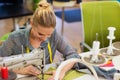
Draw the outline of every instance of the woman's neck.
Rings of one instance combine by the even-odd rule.
[[[35,39],[32,39],[31,37],[30,42],[33,48],[38,48],[40,46],[41,42]]]

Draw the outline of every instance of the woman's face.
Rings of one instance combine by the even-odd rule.
[[[35,39],[42,42],[44,41],[49,37],[50,37],[54,30],[54,28],[53,27],[47,28],[43,26],[39,25],[37,26],[32,26],[32,28],[31,33],[34,38]]]

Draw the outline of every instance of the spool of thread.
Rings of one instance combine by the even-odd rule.
[[[106,37],[109,39],[115,39],[114,32],[116,29],[115,27],[110,27],[108,28],[109,32],[109,35]]]
[[[3,66],[1,69],[1,75],[2,79],[7,79],[8,77],[8,70],[6,66],[5,65],[4,63]]]
[[[100,47],[100,42],[98,41],[93,41],[93,48],[92,46],[93,50],[98,50]]]

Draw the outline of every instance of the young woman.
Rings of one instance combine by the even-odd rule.
[[[52,63],[52,61],[54,58],[54,56],[57,49],[60,53],[62,53],[64,58],[67,59],[75,57],[79,57],[78,55],[72,47],[57,33],[55,29],[56,23],[56,17],[54,12],[50,4],[45,1],[41,1],[38,6],[38,7],[34,13],[31,20],[31,28],[24,29],[12,32],[9,37],[0,47],[0,56],[4,57],[5,56],[15,55],[20,54],[22,53],[21,46],[23,46],[24,50],[23,49],[24,53],[25,53],[29,52],[36,48],[40,48],[38,47],[43,46],[45,50],[45,54],[46,64]],[[36,75],[40,74],[40,71],[39,71],[31,65],[22,69],[16,70],[13,71],[20,74],[22,74]],[[52,52],[52,56],[49,55],[48,45],[48,43],[50,47]],[[64,73],[71,68],[73,65],[70,66],[65,70],[62,72]],[[61,78],[62,79],[64,75],[65,74],[63,74]]]

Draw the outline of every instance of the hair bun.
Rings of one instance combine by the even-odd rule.
[[[40,1],[40,4],[39,2],[38,7],[45,8],[49,7],[50,6],[48,2],[47,4],[47,1],[43,0],[44,1]]]

